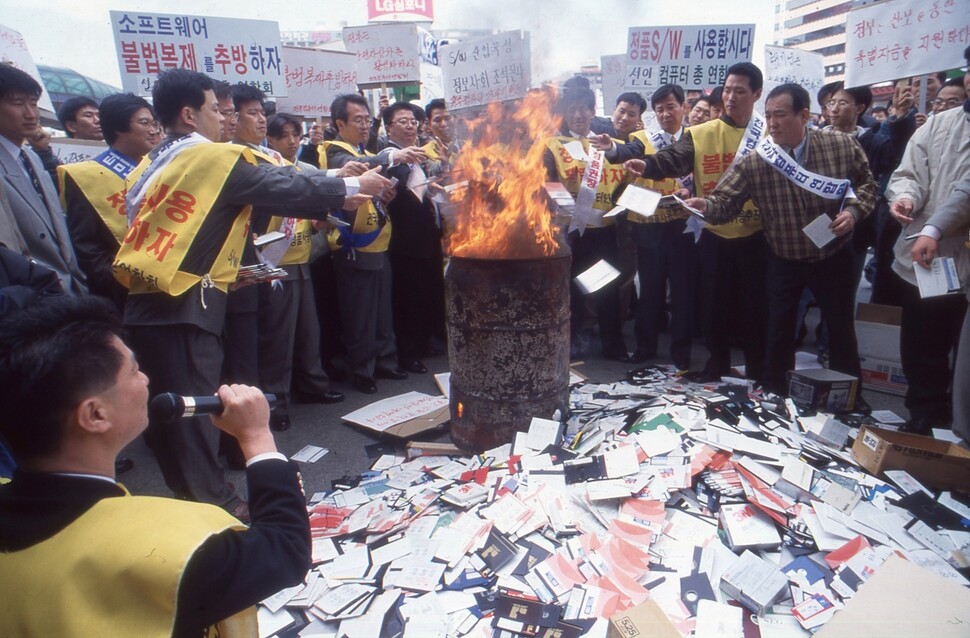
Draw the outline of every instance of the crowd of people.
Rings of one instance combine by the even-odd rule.
[[[10,485],[0,490],[0,511],[18,512],[25,525],[0,524],[0,547],[11,570],[29,570],[38,543],[52,539],[68,548],[111,525],[110,512],[88,524],[87,511],[105,512],[107,497],[124,495],[112,479],[131,465],[117,454],[143,430],[169,489],[180,499],[218,506],[201,510],[176,502],[138,501],[145,527],[158,516],[197,521],[164,541],[176,559],[158,578],[178,589],[178,608],[145,612],[140,622],[182,630],[215,624],[292,581],[308,559],[306,519],[293,465],[277,454],[270,431],[290,428],[288,401],[335,403],[345,398],[330,385],[335,375],[365,395],[377,392],[377,382],[428,372],[423,360],[445,348],[443,272],[448,225],[442,202],[472,130],[439,99],[419,105],[382,100],[377,115],[358,93],[335,98],[327,127],[279,112],[256,87],[222,83],[194,71],[176,68],[158,75],[151,101],[129,94],[67,101],[57,114],[68,137],[104,141],[106,149],[90,161],[60,165],[39,122],[40,83],[5,63],[0,68],[0,300],[5,319],[0,329],[0,392],[8,409],[0,433],[20,469]],[[574,287],[571,297],[571,354],[579,357],[599,345],[601,356],[634,365],[658,359],[658,334],[670,330],[669,360],[690,379],[712,380],[732,373],[731,347],[744,351],[744,374],[766,392],[785,395],[806,306],[816,304],[822,313],[818,339],[831,369],[861,376],[853,313],[862,273],[873,280],[872,302],[902,306],[900,354],[909,385],[907,431],[926,434],[934,427],[951,427],[970,440],[970,354],[956,346],[968,329],[964,295],[921,298],[913,269],[952,256],[962,283],[970,282],[967,242],[970,79],[930,75],[923,106],[919,86],[898,82],[889,105],[874,105],[870,88],[828,84],[816,96],[823,112],[813,116],[809,92],[797,84],[781,84],[763,96],[763,72],[750,62],[730,66],[723,87],[693,96],[671,83],[648,95],[622,93],[610,118],[595,117],[596,95],[580,77],[565,83],[549,116],[561,116],[561,135],[524,142],[544,146],[545,171],[575,197],[567,239],[576,275],[603,259],[623,275],[589,295]],[[171,424],[147,419],[148,390],[190,396],[218,393],[227,408],[215,428],[199,415]],[[655,214],[607,215],[631,184],[665,195]],[[146,546],[127,537],[158,539],[141,528],[104,546],[98,559],[115,569]],[[243,501],[225,477],[220,454],[233,466],[247,467],[250,501]],[[273,559],[293,567],[262,583],[255,577],[227,586],[239,572],[264,573]],[[699,334],[708,353],[704,368],[691,371],[692,344]],[[43,613],[25,604],[23,616],[1,622],[45,624]],[[272,417],[256,386],[281,398]],[[591,157],[601,156],[606,168],[590,186]],[[632,316],[635,344],[625,343],[622,324]],[[656,115],[657,130],[643,129],[648,108]],[[234,519],[254,524],[249,533],[234,529]],[[136,615],[137,586],[127,592]],[[20,600],[6,584],[4,599]]]

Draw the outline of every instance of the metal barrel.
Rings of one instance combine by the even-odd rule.
[[[562,419],[568,412],[570,266],[572,258],[568,255],[534,259],[482,259],[451,257],[445,276],[446,313],[451,377],[450,400],[451,436],[457,447],[470,452],[478,452],[512,441],[515,432],[527,430],[532,417],[553,418],[557,411]]]

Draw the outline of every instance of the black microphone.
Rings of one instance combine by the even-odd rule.
[[[170,423],[180,418],[208,414],[221,414],[223,410],[223,405],[219,396],[201,396],[195,397],[181,396],[174,393],[163,393],[154,397],[149,403],[149,415],[151,420],[155,422]],[[278,400],[274,394],[264,394],[271,410],[276,407]]]

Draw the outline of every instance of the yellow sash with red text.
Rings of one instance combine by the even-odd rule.
[[[560,181],[574,197],[578,195],[586,166],[586,162],[572,157],[564,145],[577,139],[569,137],[561,136],[546,139],[546,145],[554,159]],[[613,207],[612,197],[615,190],[624,182],[625,170],[622,165],[615,165],[605,161],[597,188],[593,209],[606,212],[610,211]],[[581,139],[584,151],[589,152],[589,139]],[[600,226],[614,223],[613,218],[606,218]]]
[[[231,171],[240,158],[254,165],[258,164],[254,152],[246,146],[212,143],[193,146],[179,153],[154,179],[147,191],[124,238],[113,266],[116,278],[133,293],[162,292],[177,297],[204,280],[225,293],[237,277],[243,248],[247,238],[252,207],[247,205],[233,219],[212,217],[208,214],[218,198]],[[204,225],[217,227],[205,235],[225,237],[221,246],[212,248],[198,266],[187,266],[184,261]],[[146,158],[128,177],[127,184],[130,189],[150,163]]]
[[[694,149],[694,182],[698,197],[707,196],[713,191],[724,172],[730,167],[746,129],[733,127],[718,118],[690,128]],[[727,239],[747,237],[762,229],[760,212],[750,199],[744,203],[740,215],[727,224],[705,226],[706,230]]]
[[[689,216],[688,212],[679,207],[675,208],[668,208],[658,207],[654,215],[648,217],[629,211],[626,218],[633,223],[662,223],[680,219],[685,219]],[[668,178],[660,180],[653,180],[641,177],[634,180],[635,185],[662,193],[664,195],[670,195],[680,188],[675,178]],[[645,130],[638,130],[631,134],[631,138],[639,139],[644,147],[644,155],[656,154],[656,150]]]
[[[362,252],[377,253],[387,251],[391,232],[391,223],[389,218],[378,211],[372,199],[358,208],[354,216],[350,229],[337,227],[327,236],[331,247],[334,251],[349,249]],[[334,145],[352,154],[356,157],[374,155],[366,151],[362,154],[350,144],[337,140],[321,143],[321,153],[325,155],[330,145]]]
[[[107,227],[120,244],[128,228],[125,206],[125,181],[122,177],[95,161],[90,160],[82,162],[57,166],[61,206],[67,211],[66,192],[66,177],[70,177]]]

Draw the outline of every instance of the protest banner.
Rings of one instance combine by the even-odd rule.
[[[409,24],[380,24],[342,28],[343,38],[346,48],[357,55],[358,69],[358,85],[362,88],[371,88],[417,84],[420,80],[420,64],[423,40],[419,35],[416,25]]]
[[[962,67],[965,63],[963,52],[970,43],[970,4],[964,0],[892,0],[853,10],[848,13],[846,23],[846,86],[853,87]]]
[[[420,64],[421,76],[420,100],[423,106],[433,99],[444,98],[443,77],[441,67],[425,63]]]
[[[0,63],[7,63],[26,73],[36,80],[43,87],[44,83],[23,37],[19,32],[0,24]],[[39,107],[53,113],[54,109],[49,95],[46,88],[38,100]]]
[[[601,62],[603,105],[603,111],[606,116],[610,115],[614,109],[618,97],[627,90],[625,86],[625,66],[626,54],[617,54],[615,55],[601,55]]]
[[[484,105],[488,103],[523,97],[530,85],[531,73],[531,61],[528,35],[518,31],[512,31],[444,45],[439,49],[439,60],[443,71],[444,95],[450,110]]]
[[[666,83],[678,84],[686,90],[703,90],[722,85],[728,68],[735,63],[751,60],[755,25],[739,25],[630,27],[628,32],[625,86],[646,94]]]
[[[407,21],[430,22],[434,20],[433,0],[367,0],[368,22],[397,21]]]
[[[107,149],[106,143],[102,141],[88,140],[83,140],[65,137],[53,137],[51,140],[51,149],[55,157],[63,164],[70,164],[93,159],[99,155]]]
[[[277,111],[307,118],[329,117],[331,103],[339,95],[357,92],[357,56],[352,53],[311,49],[299,47],[283,47],[282,59],[287,92],[287,97],[277,100]]]
[[[811,99],[810,112],[815,113],[821,112],[817,99],[817,92],[825,82],[824,57],[820,54],[794,48],[766,45],[764,49],[765,53],[764,84],[762,95],[756,106],[757,110],[763,111],[765,99],[772,89],[781,84],[788,83],[799,84],[808,91]]]
[[[280,56],[282,47],[277,22],[187,15],[153,14],[131,11],[110,11],[110,17],[124,90],[140,95],[149,95],[158,73],[170,68],[187,68],[233,84],[240,83],[255,86],[269,96],[279,97],[287,95]]]

